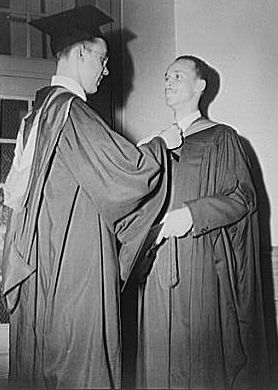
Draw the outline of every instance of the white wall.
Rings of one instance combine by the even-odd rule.
[[[130,62],[124,61],[123,65],[124,69],[123,75],[124,89],[131,87],[125,78],[130,76],[131,64],[133,68],[133,72],[132,89],[126,92],[129,92],[126,105],[123,110],[124,120],[123,129],[133,138],[138,139],[168,125],[171,120],[172,115],[168,108],[166,108],[164,98],[164,75],[170,59],[174,58],[175,52],[174,25],[174,2],[167,0],[123,0],[123,28],[131,31],[136,36],[129,41],[127,47],[132,64]],[[128,83],[128,87],[124,84]]]

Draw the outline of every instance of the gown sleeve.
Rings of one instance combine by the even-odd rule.
[[[159,214],[166,198],[167,186],[167,152],[165,144],[161,138],[157,137],[147,144],[138,148],[119,134],[112,130],[90,109],[76,99],[72,105],[66,131],[63,131],[59,145],[64,161],[79,184],[92,200],[96,208],[107,224],[111,232],[115,234],[122,245],[120,254],[121,272],[122,279],[126,279],[132,262],[140,244],[147,234],[151,226]]]
[[[240,140],[238,136],[234,130],[224,130],[215,146],[209,150],[208,154],[205,159],[206,164],[214,164],[215,168],[210,171],[215,175],[214,180],[209,180],[211,188],[207,190],[208,195],[200,197],[185,203],[190,209],[193,218],[194,232],[195,236],[209,232],[214,229],[231,225],[241,220],[248,213],[256,210],[256,195],[251,176],[249,164],[248,160]]]

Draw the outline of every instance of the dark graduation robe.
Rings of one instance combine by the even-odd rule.
[[[31,127],[36,113],[41,109],[34,157],[30,177],[21,211],[13,214],[7,231],[3,259],[3,292],[11,312],[10,349],[10,381],[31,388],[119,388],[121,383],[120,278],[128,277],[130,264],[126,261],[119,265],[117,254],[117,241],[129,253],[131,258],[157,216],[166,194],[166,149],[163,141],[158,138],[149,144],[138,149],[120,135],[110,129],[92,109],[78,97],[59,86],[42,90],[36,99],[33,111],[26,126],[26,134]]]
[[[268,389],[268,371],[260,277],[258,226],[256,196],[250,172],[248,161],[238,135],[233,129],[221,124],[209,124],[205,130],[199,131],[205,119],[200,119],[192,125],[193,133],[185,138],[182,148],[172,160],[172,198],[169,209],[176,209],[187,205],[190,209],[193,219],[194,231],[183,237],[166,239],[158,249],[154,263],[145,283],[140,287],[137,385],[142,388],[223,389],[255,389],[259,390]]]

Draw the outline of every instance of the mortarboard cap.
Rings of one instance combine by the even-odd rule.
[[[76,43],[86,40],[90,40],[96,37],[102,36],[101,32],[99,27],[114,21],[112,19],[97,8],[91,5],[87,5],[85,6],[77,7],[60,13],[51,15],[37,19],[33,19],[28,23],[44,33],[50,35],[50,43],[52,54],[55,55],[59,52]]]

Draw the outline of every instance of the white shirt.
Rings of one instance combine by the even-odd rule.
[[[16,142],[16,147],[15,147],[13,163],[4,185],[4,204],[18,212],[22,209],[22,203],[28,183],[34,154],[37,134],[38,123],[40,115],[40,109],[35,117],[25,148],[23,148],[23,136],[25,120],[30,114],[30,112],[24,117],[21,123]],[[61,86],[67,89],[85,101],[86,101],[86,94],[79,84],[74,80],[68,77],[57,75],[52,77],[51,84],[53,86]]]

